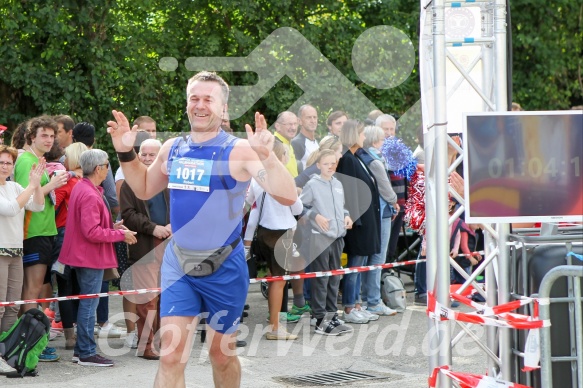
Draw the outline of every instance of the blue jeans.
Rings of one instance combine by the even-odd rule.
[[[304,278],[303,289],[303,293],[305,301],[310,301],[311,299],[311,286],[310,279],[306,278],[305,280]],[[305,269],[305,272],[310,272],[310,265],[308,264]]]
[[[101,324],[108,321],[109,312],[109,308],[108,304],[109,300],[109,297],[104,297],[97,299],[99,300],[96,313],[97,318],[97,322]],[[109,281],[102,281],[100,292],[104,293],[109,291]]]
[[[359,301],[360,292],[361,286],[361,273],[352,273],[344,275],[343,284],[342,302],[343,306],[351,308],[355,306],[356,302]],[[349,255],[348,258],[348,267],[363,266],[368,256]]]
[[[426,261],[421,263],[417,263],[415,268],[415,272],[414,279],[416,290],[416,296],[423,296],[427,293],[426,266]],[[426,259],[426,257],[421,255],[421,253],[419,253],[418,259]]]
[[[379,304],[381,300],[380,286],[381,274],[381,268],[362,273],[362,296],[363,302],[366,301],[369,306],[375,306]],[[369,256],[366,265],[370,265],[385,264],[387,252],[391,231],[391,218],[383,218],[381,221],[381,252],[373,255]]]
[[[450,267],[450,283],[453,284],[462,284],[465,282],[465,278],[459,273],[451,266]],[[463,270],[469,275],[471,275],[472,271],[472,267],[471,266],[469,267],[462,267]]]
[[[77,318],[77,341],[73,352],[82,358],[86,358],[96,354],[96,344],[94,338],[95,312],[100,298],[93,298],[91,299],[80,299],[79,304]],[[81,295],[100,292],[102,286],[104,269],[76,268],[75,269]]]

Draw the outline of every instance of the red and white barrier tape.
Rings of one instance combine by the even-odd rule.
[[[412,260],[395,263],[391,263],[368,266],[355,267],[323,272],[312,272],[293,275],[265,277],[266,278],[254,278],[250,279],[250,283],[284,281],[295,279],[335,276],[350,273],[364,272],[382,268],[391,268],[415,264],[420,262],[424,262],[427,260]],[[145,289],[122,291],[113,291],[105,293],[100,293],[81,295],[37,299],[14,301],[0,302],[0,306],[7,306],[28,304],[37,303],[47,303],[55,301],[75,300],[96,298],[120,295],[130,295],[160,292],[160,288],[149,288]]]
[[[455,293],[449,294],[452,298],[476,309],[476,313],[463,313],[452,310],[438,303],[435,299],[432,293],[428,293],[428,305],[427,312],[428,316],[435,320],[454,320],[471,323],[485,325],[517,329],[529,330],[524,352],[524,366],[523,371],[531,371],[539,368],[540,356],[540,336],[539,332],[541,327],[549,327],[551,324],[549,320],[542,320],[538,319],[538,300],[533,298],[524,297],[518,300],[497,306],[489,307],[472,301],[467,298]],[[534,317],[508,312],[530,303],[534,303]]]
[[[494,313],[495,308],[486,307],[482,305],[478,304],[480,310],[474,313],[464,313],[452,310],[436,301],[432,293],[428,293],[428,302],[427,313],[429,317],[435,320],[453,320],[477,324],[518,329],[537,329],[550,326],[550,321],[546,320],[545,321],[519,314],[514,314],[506,312]],[[501,311],[508,311],[508,305],[515,306],[517,302],[522,303],[512,309],[518,308],[521,305],[526,304],[521,301],[515,301],[505,304],[496,307]],[[454,294],[450,294],[457,300],[465,298]],[[496,317],[491,319],[487,316]]]
[[[285,281],[289,280],[322,277],[326,277],[342,275],[352,273],[365,272],[377,269],[391,268],[415,264],[427,261],[424,259],[422,260],[413,260],[394,263],[390,263],[367,266],[361,266],[334,270],[322,272],[312,272],[299,274],[279,276],[273,276],[261,278],[250,279],[250,283],[264,282]]]
[[[113,291],[104,293],[100,293],[59,297],[46,298],[25,300],[18,301],[0,302],[0,306],[4,306],[19,305],[37,303],[47,303],[55,301],[77,300],[86,299],[98,298],[110,296],[121,295],[130,295],[152,293],[160,292],[160,288],[150,288],[146,289],[142,289],[123,291]]]
[[[447,366],[442,366],[434,369],[429,379],[429,388],[436,388],[438,374],[441,373],[453,380],[459,383],[462,388],[530,388],[530,387],[516,383],[509,382],[501,380],[488,376],[465,373],[451,371]]]
[[[467,255],[463,253],[458,254],[457,257],[463,257],[474,256],[479,254],[479,255],[483,256],[485,255],[485,251],[481,250],[483,251],[474,251]]]
[[[538,309],[538,304],[536,299],[532,298],[525,297],[518,300],[503,304],[491,307],[475,302],[468,298],[456,293],[452,293],[450,297],[456,300],[477,310],[476,313],[485,316],[491,316],[512,311],[520,307],[531,303],[535,303],[535,317],[539,315],[536,312]]]

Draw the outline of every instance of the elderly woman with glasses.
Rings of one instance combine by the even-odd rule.
[[[0,301],[15,301],[21,298],[23,279],[23,238],[25,209],[31,211],[42,211],[44,207],[44,196],[41,189],[40,181],[45,169],[45,162],[43,158],[30,172],[28,186],[24,188],[16,182],[6,180],[13,172],[18,153],[15,148],[0,144]],[[0,333],[8,331],[17,319],[17,314],[20,306],[0,306]],[[0,373],[6,373],[13,370],[0,357]]]
[[[109,166],[108,155],[104,150],[90,149],[82,153],[79,159],[79,164],[83,173],[83,179],[74,186],[70,196],[64,241],[59,257],[59,262],[74,268],[79,286],[80,294],[100,293],[105,269],[116,268],[117,264],[114,243],[122,240],[131,245],[136,242],[135,232],[130,231],[120,223],[113,224],[111,214],[103,196],[103,189],[99,186],[106,178]],[[77,317],[77,339],[74,349],[73,361],[77,361],[79,365],[88,366],[113,366],[113,362],[97,354],[94,336],[94,328],[98,298],[80,300]]]

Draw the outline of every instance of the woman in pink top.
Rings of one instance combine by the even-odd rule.
[[[99,293],[103,278],[104,269],[117,267],[116,255],[113,243],[121,240],[131,245],[136,242],[135,232],[130,231],[119,223],[113,225],[111,215],[103,197],[103,189],[99,186],[106,178],[109,165],[107,152],[101,150],[93,149],[82,153],[79,159],[79,163],[82,169],[84,178],[73,188],[69,202],[66,231],[59,259],[61,263],[71,266],[75,270],[81,294]],[[94,338],[95,313],[99,298],[80,300],[78,309],[77,322],[77,339],[74,351],[74,361],[78,361],[79,365],[92,366],[113,366],[113,362],[96,354],[96,346]]]

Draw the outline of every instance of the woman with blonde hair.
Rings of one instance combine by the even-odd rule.
[[[69,178],[66,184],[55,191],[56,198],[55,211],[55,218],[57,230],[53,254],[53,262],[56,262],[60,253],[64,238],[69,202],[73,188],[82,178],[83,172],[80,166],[79,161],[81,154],[88,149],[86,145],[80,142],[76,142],[68,146],[65,150],[65,157],[64,164]],[[76,309],[78,302],[72,300],[58,301],[61,320],[60,322],[53,323],[53,328],[64,331],[66,342],[65,349],[69,350],[74,348],[76,339],[73,325],[76,321]],[[79,294],[79,289],[76,283],[75,273],[67,266],[57,264],[52,268],[56,275],[59,297],[75,295]]]
[[[365,139],[364,132],[364,125],[356,120],[347,120],[344,125],[340,135],[340,139],[343,145],[343,155],[338,164],[335,177],[343,184],[346,208],[354,221],[352,229],[348,230],[344,238],[345,244],[344,251],[348,257],[348,267],[363,266],[367,257],[380,252],[380,211],[379,194],[377,182],[364,160],[368,155],[362,147]],[[352,323],[366,323],[370,320],[378,319],[378,315],[372,314],[361,308],[360,303],[361,273],[353,273],[344,275],[342,299],[345,321]]]

